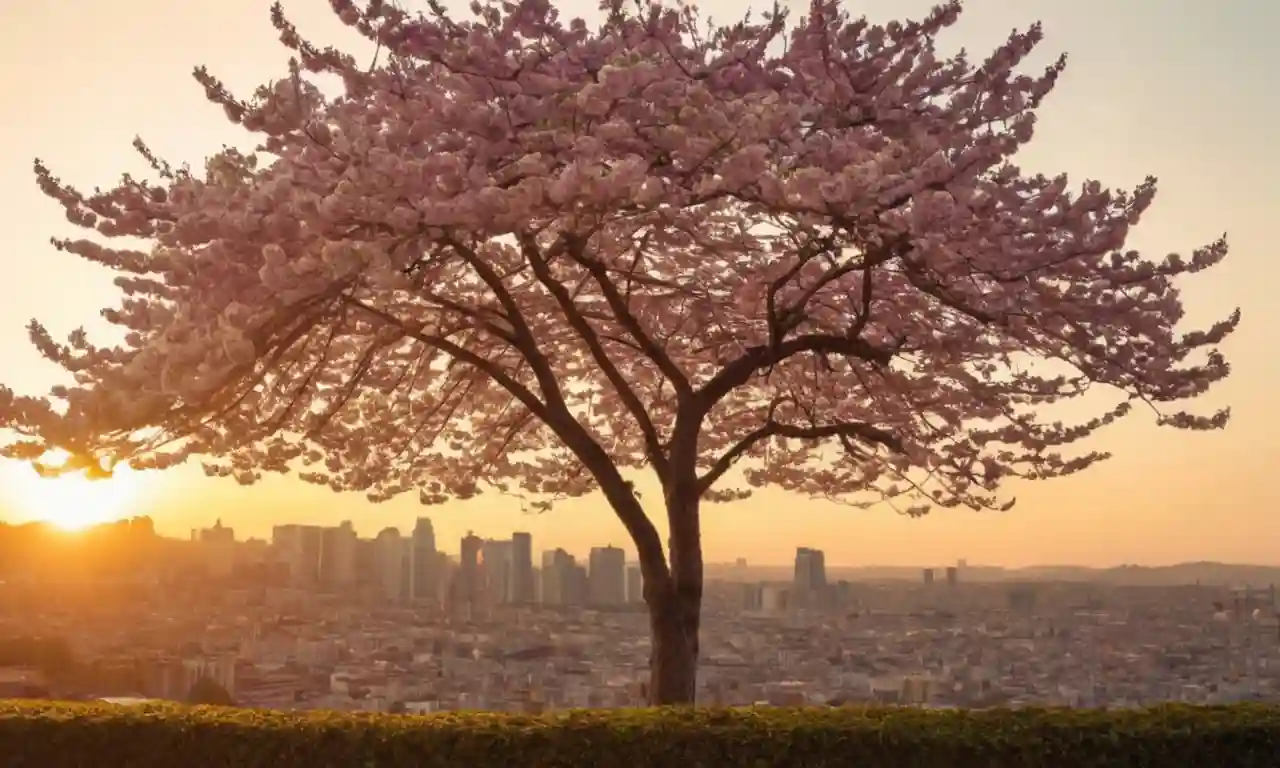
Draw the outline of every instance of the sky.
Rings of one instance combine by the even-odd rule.
[[[1150,173],[1161,178],[1160,196],[1129,244],[1155,255],[1189,251],[1227,232],[1234,250],[1225,264],[1186,283],[1188,323],[1209,323],[1242,306],[1244,323],[1224,348],[1235,371],[1201,406],[1232,405],[1235,420],[1226,431],[1206,434],[1158,429],[1143,411],[1098,436],[1091,446],[1116,453],[1115,459],[1073,477],[1010,488],[1020,503],[1006,514],[943,510],[917,521],[899,517],[887,508],[856,510],[767,490],[744,502],[706,508],[703,545],[709,561],[789,562],[797,545],[822,547],[830,564],[936,565],[963,558],[974,564],[1156,564],[1195,560],[1280,563],[1279,408],[1274,406],[1280,341],[1280,268],[1270,226],[1280,211],[1280,114],[1271,73],[1280,71],[1280,54],[1268,34],[1280,20],[1280,4],[1263,0],[1074,0],[970,0],[961,20],[940,44],[984,56],[1013,29],[1041,20],[1047,33],[1036,67],[1067,51],[1068,71],[1041,111],[1036,140],[1019,158],[1023,167],[1130,189]],[[166,160],[197,164],[224,144],[244,144],[247,138],[204,98],[189,72],[201,63],[240,94],[282,74],[287,57],[268,21],[269,0],[221,0],[217,2],[59,0],[0,4],[0,202],[0,263],[5,283],[0,294],[0,382],[26,394],[46,391],[60,374],[28,345],[23,326],[36,316],[57,335],[97,322],[98,310],[116,301],[110,273],[51,248],[49,237],[73,234],[59,207],[36,190],[31,161],[40,156],[61,178],[85,188],[113,183],[122,171],[141,171],[129,142],[139,134]],[[205,479],[196,466],[132,476],[129,491],[42,492],[24,465],[0,466],[0,518],[28,519],[50,505],[100,505],[103,511],[151,514],[162,533],[181,534],[219,518],[243,535],[266,535],[274,523],[352,521],[364,536],[392,525],[408,530],[419,513],[432,517],[443,549],[453,551],[466,531],[496,537],[529,530],[538,549],[560,546],[579,552],[603,543],[627,546],[625,532],[600,498],[582,499],[537,516],[499,498],[423,509],[410,497],[379,505],[279,477],[246,490],[227,480]],[[333,19],[326,0],[285,0],[286,11],[306,36],[323,43],[362,44]],[[932,0],[851,0],[849,9],[877,21],[922,14]],[[705,14],[728,21],[742,5],[734,0],[700,3]],[[595,0],[570,0],[557,5],[565,16],[595,14]]]

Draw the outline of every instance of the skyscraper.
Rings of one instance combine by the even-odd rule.
[[[420,517],[416,521],[412,534],[410,549],[410,590],[409,599],[415,602],[431,602],[437,593],[434,570],[436,547],[434,530],[431,520],[425,517]]]
[[[514,546],[512,540],[498,540],[490,539],[484,541],[481,546],[480,558],[483,596],[486,605],[498,605],[514,602]]]
[[[361,587],[376,587],[380,582],[376,559],[377,558],[375,544],[373,539],[357,538],[355,552],[355,583]]]
[[[354,585],[356,572],[356,557],[357,535],[351,522],[346,520],[337,528],[323,528],[321,535],[320,580],[327,588],[344,589]]]
[[[453,577],[456,566],[455,562],[445,552],[437,551],[434,556],[432,567],[432,582],[433,591],[430,599],[433,605],[442,607],[448,600]]]
[[[576,565],[575,558],[564,550],[558,548],[551,551],[547,551],[542,554],[542,565],[540,575],[542,586],[542,603],[551,606],[559,606],[567,604],[571,586],[572,572]]]
[[[612,546],[592,548],[589,557],[589,589],[587,602],[592,605],[610,606],[621,605],[626,602],[626,562],[624,550]]]
[[[458,591],[456,597],[456,602],[470,609],[475,607],[481,595],[481,580],[480,565],[483,540],[469,532],[460,542],[460,562],[456,576]]]
[[[515,532],[512,537],[513,553],[513,569],[512,576],[513,602],[524,604],[530,604],[534,602],[536,592],[535,588],[532,549],[532,539],[531,534],[524,532]]]
[[[225,578],[231,576],[235,567],[236,543],[233,528],[224,527],[219,519],[212,528],[200,530],[193,537],[197,541],[204,565],[209,576],[215,578]]]
[[[290,524],[274,526],[273,530],[272,543],[279,561],[288,565],[290,584],[295,587],[304,588],[313,587],[319,582],[321,562],[323,530],[320,526]]]
[[[575,562],[568,570],[565,585],[564,605],[573,606],[582,606],[587,604],[589,593],[589,574],[587,568]]]
[[[375,569],[381,591],[384,597],[393,602],[401,602],[408,598],[407,590],[408,580],[404,577],[409,556],[408,543],[401,535],[398,529],[390,527],[380,532],[375,539]]]
[[[823,601],[826,590],[825,555],[821,550],[801,546],[796,552],[794,570],[794,595],[798,607],[805,608],[817,607]]]
[[[627,569],[626,581],[627,602],[635,604],[644,603],[643,586],[643,577],[641,569],[639,565],[634,565]]]

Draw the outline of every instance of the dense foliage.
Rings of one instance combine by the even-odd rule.
[[[1066,60],[1033,78],[1017,70],[1043,37],[1039,26],[1017,33],[982,63],[938,57],[933,40],[960,17],[960,2],[942,4],[921,21],[872,25],[823,0],[790,29],[783,14],[709,31],[688,8],[613,0],[598,31],[577,18],[566,23],[547,0],[477,4],[475,20],[457,21],[439,7],[420,17],[389,3],[331,0],[335,13],[385,52],[373,67],[306,41],[275,6],[272,20],[295,57],[291,72],[245,101],[201,68],[196,78],[233,120],[262,138],[255,154],[228,149],[209,159],[204,173],[171,167],[138,145],[158,174],[87,195],[36,162],[40,188],[97,237],[147,239],[149,248],[107,248],[95,239],[55,239],[57,247],[119,271],[124,300],[103,314],[127,333],[121,346],[97,347],[79,330],[62,343],[33,321],[30,335],[42,354],[75,374],[76,387],[56,386],[48,400],[0,392],[0,422],[32,438],[6,450],[33,460],[51,446],[73,451],[77,468],[123,459],[158,468],[195,454],[244,483],[304,461],[303,479],[384,499],[413,490],[429,503],[500,487],[545,496],[585,494],[602,486],[599,457],[617,468],[649,467],[671,482],[678,421],[697,436],[698,496],[722,499],[714,485],[737,459],[754,457],[743,478],[829,497],[868,492],[924,504],[990,506],[1001,478],[1061,476],[1104,457],[1059,453],[1139,402],[1155,407],[1197,396],[1229,372],[1215,346],[1236,327],[1236,314],[1201,332],[1177,333],[1183,309],[1173,278],[1215,266],[1228,252],[1224,240],[1156,263],[1123,248],[1155,196],[1153,178],[1127,193],[1023,172],[1013,163]],[[1036,406],[1081,397],[1094,384],[1118,389],[1124,402],[1079,426],[1038,418]],[[1226,412],[1204,417],[1170,411],[1160,421],[1182,428],[1219,428]],[[307,79],[314,72],[340,75],[347,92],[333,99]],[[816,458],[822,441],[843,441],[845,450]],[[1057,361],[1045,370],[1023,364],[1034,357]]]
[[[677,766],[760,768],[1126,768],[1273,768],[1280,749],[1280,708],[1248,705],[1213,708],[1171,706],[1147,710],[959,711],[824,709],[800,710],[651,710],[582,712],[536,718],[478,714],[413,717],[318,714],[293,715],[261,711],[157,706],[129,707],[0,703],[0,755],[6,768],[175,768],[509,768],[670,768]]]

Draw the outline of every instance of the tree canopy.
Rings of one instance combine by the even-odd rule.
[[[638,547],[654,640],[650,697],[656,704],[694,701],[702,575],[699,502],[735,499],[762,485],[857,503],[884,500],[913,515],[932,505],[1007,508],[1002,481],[1065,476],[1106,457],[1075,445],[1140,404],[1177,429],[1222,428],[1229,412],[1198,415],[1178,409],[1230,373],[1217,345],[1238,326],[1239,312],[1203,330],[1178,331],[1183,309],[1175,279],[1216,265],[1228,254],[1225,240],[1153,262],[1125,245],[1156,195],[1154,178],[1127,192],[1022,171],[1014,162],[1066,60],[1030,76],[1020,66],[1043,37],[1039,25],[1015,33],[984,61],[938,55],[934,38],[959,18],[960,2],[943,3],[921,20],[874,25],[819,0],[792,26],[779,10],[723,28],[703,24],[691,7],[604,0],[602,24],[562,19],[547,0],[477,3],[465,22],[432,1],[420,15],[381,1],[330,0],[337,15],[379,50],[373,63],[307,41],[274,5],[271,19],[293,57],[288,73],[240,99],[204,68],[194,74],[210,100],[261,141],[253,151],[225,148],[197,170],[173,167],[136,142],[155,175],[86,194],[35,163],[40,188],[95,237],[54,240],[57,248],[118,270],[122,301],[102,314],[124,332],[121,344],[96,345],[79,329],[62,342],[33,320],[31,340],[74,379],[39,398],[0,389],[0,425],[24,435],[4,455],[38,462],[54,447],[73,457],[54,471],[109,472],[113,461],[160,469],[199,455],[209,473],[252,484],[266,472],[298,471],[304,480],[382,500],[414,491],[424,503],[471,497],[488,488],[547,502],[600,490]],[[646,467],[659,479],[670,535],[667,548],[624,474]],[[1080,423],[1062,423],[1053,407],[1103,388],[1120,396]],[[324,92],[315,75],[337,76],[343,92]]]
[[[1002,507],[1001,480],[1067,475],[1106,456],[1068,448],[1141,403],[1173,428],[1221,428],[1229,414],[1193,415],[1171,405],[1201,394],[1230,371],[1216,347],[1239,323],[1238,312],[1202,331],[1177,331],[1183,312],[1175,278],[1216,265],[1228,252],[1224,240],[1156,262],[1126,248],[1126,237],[1156,196],[1153,178],[1126,192],[1021,171],[1012,157],[1032,137],[1036,111],[1066,62],[1030,76],[1018,68],[1042,37],[1040,26],[1015,33],[984,61],[938,56],[934,38],[959,17],[960,2],[943,3],[920,21],[872,24],[819,0],[792,26],[780,12],[710,29],[688,8],[606,1],[601,25],[561,19],[548,0],[476,4],[474,20],[457,21],[434,3],[421,15],[381,2],[331,1],[341,19],[380,48],[374,64],[308,42],[274,6],[271,20],[294,57],[290,71],[243,100],[202,68],[195,78],[227,116],[261,139],[254,153],[226,148],[198,170],[172,167],[137,142],[156,175],[85,194],[35,163],[40,187],[96,238],[55,240],[58,248],[117,270],[123,301],[102,314],[125,331],[122,344],[96,347],[82,330],[60,342],[35,321],[30,335],[42,353],[75,376],[44,399],[0,390],[0,423],[26,435],[7,455],[35,460],[52,446],[72,452],[71,470],[122,460],[160,469],[199,455],[209,472],[247,482],[299,467],[302,479],[383,500],[412,491],[428,504],[494,489],[548,500],[615,486],[620,471],[648,466],[668,489],[682,473],[701,500],[737,499],[750,489],[720,480],[740,459],[744,483],[858,501],[884,497],[915,513],[930,504]],[[1124,397],[1080,424],[1062,424],[1045,408],[1108,387]],[[327,95],[312,74],[338,75],[344,92]],[[107,247],[102,238],[143,239],[148,247]],[[634,536],[646,523],[620,510]]]

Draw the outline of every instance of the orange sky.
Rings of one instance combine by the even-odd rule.
[[[1266,32],[1280,21],[1280,5],[1262,0],[1129,0],[1124,1],[970,0],[968,12],[943,44],[984,55],[1013,28],[1041,19],[1049,33],[1041,61],[1065,49],[1071,56],[1067,74],[1043,110],[1034,147],[1023,155],[1023,166],[1131,187],[1149,173],[1161,177],[1161,195],[1131,243],[1155,255],[1188,250],[1228,231],[1234,250],[1226,264],[1193,282],[1187,293],[1191,322],[1218,318],[1239,304],[1245,322],[1226,347],[1235,375],[1203,405],[1232,404],[1236,419],[1226,432],[1206,435],[1157,430],[1141,411],[1095,441],[1118,458],[1081,476],[1014,489],[1021,503],[1007,514],[944,511],[914,522],[884,509],[858,511],[773,493],[705,512],[707,558],[785,563],[799,544],[823,547],[831,564],[926,564],[966,557],[972,563],[1154,563],[1199,559],[1280,563],[1280,492],[1274,478],[1280,446],[1280,411],[1270,403],[1276,385],[1280,303],[1266,294],[1280,279],[1266,216],[1279,214],[1280,106],[1261,95],[1273,89],[1280,56]],[[39,155],[62,177],[83,187],[112,183],[122,170],[141,170],[128,144],[137,133],[168,160],[198,162],[222,144],[244,140],[204,98],[188,72],[201,63],[241,93],[281,73],[284,57],[267,19],[268,0],[98,2],[62,0],[55,3],[6,3],[0,11],[0,147],[0,197],[6,208],[0,243],[7,292],[0,304],[0,340],[6,359],[0,381],[23,392],[43,391],[58,375],[27,346],[23,325],[36,315],[57,334],[96,320],[98,309],[115,301],[108,273],[52,250],[47,238],[69,233],[59,208],[37,192],[29,166]],[[409,498],[377,506],[281,478],[246,490],[189,468],[135,478],[132,511],[154,515],[162,532],[178,533],[220,517],[243,534],[264,534],[274,522],[352,520],[366,536],[389,524],[407,528],[422,508]],[[626,543],[622,528],[598,499],[582,500],[541,516],[525,516],[515,503],[488,500],[427,510],[447,550],[469,529],[494,537],[518,528],[534,533],[537,547]],[[35,497],[51,505],[107,505],[111,492],[41,494],[13,466],[0,469],[0,515],[21,520],[38,512]],[[330,17],[326,0],[288,0],[285,8],[306,34],[327,42],[350,40]],[[858,0],[850,7],[880,20],[924,11],[935,0]],[[718,0],[699,3],[716,20],[734,17],[738,3]],[[593,11],[596,0],[572,0],[559,7],[574,14]]]

